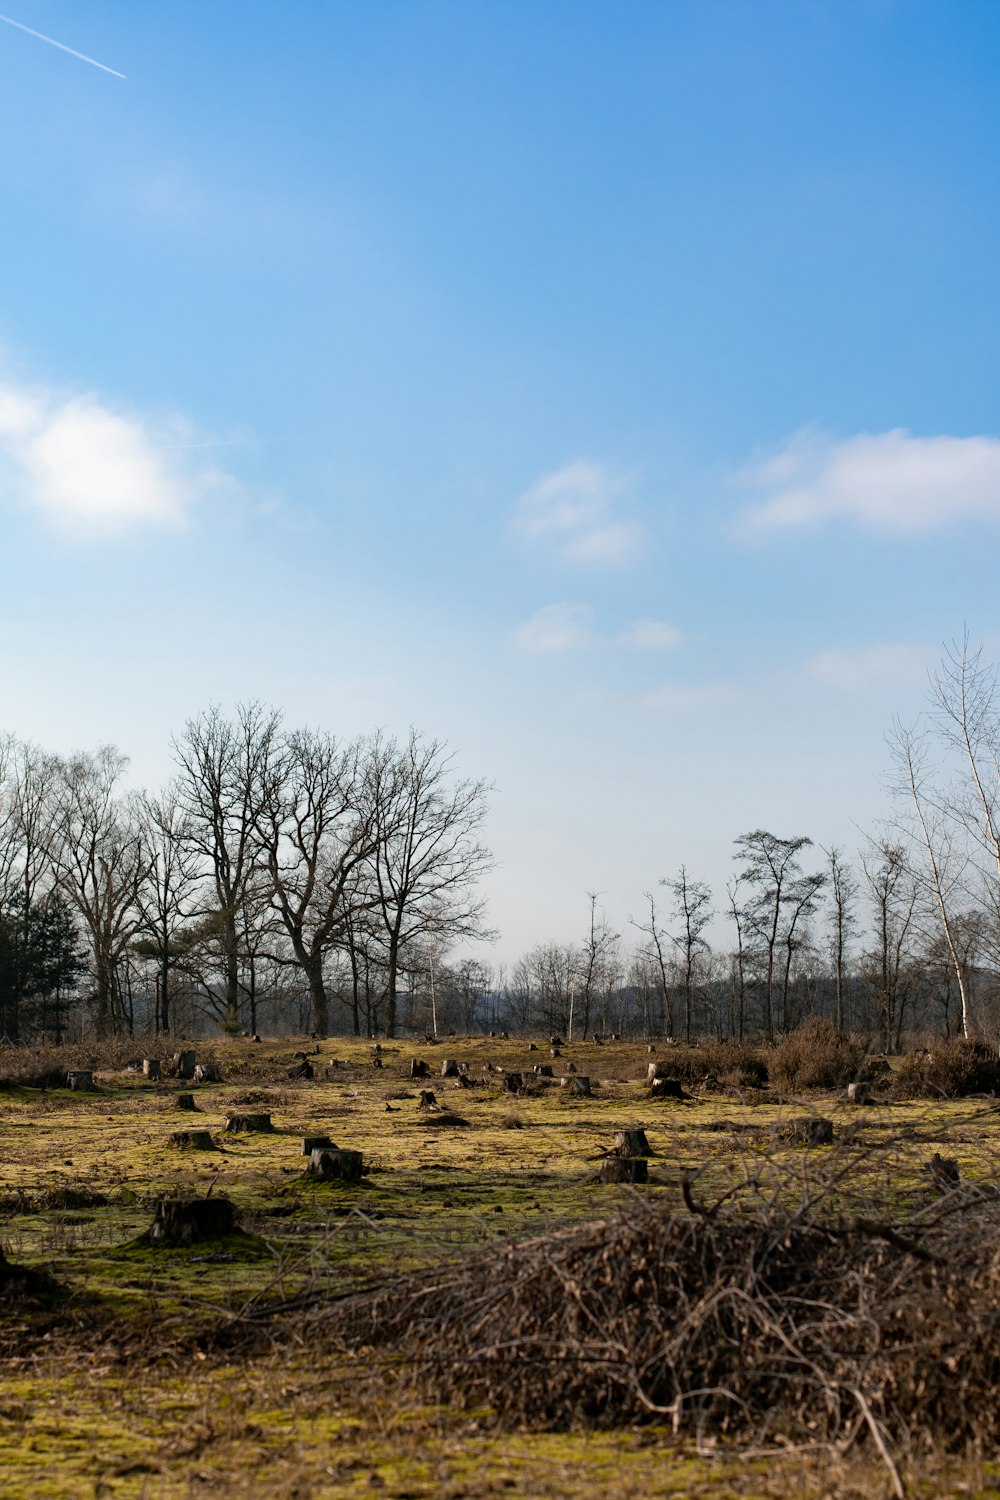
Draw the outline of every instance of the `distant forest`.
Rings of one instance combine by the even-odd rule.
[[[413,732],[402,742],[376,734],[347,743],[315,730],[287,730],[277,712],[249,703],[228,717],[215,707],[189,721],[172,744],[176,775],[156,796],[123,788],[127,759],[111,746],[64,759],[10,735],[0,740],[0,1039],[8,1044],[67,1041],[87,1035],[226,1032],[382,1035],[490,1031],[588,1036],[773,1038],[815,1015],[868,1034],[889,1051],[917,1032],[996,1038],[1000,1017],[1000,698],[996,668],[965,639],[950,646],[931,681],[928,708],[913,728],[895,723],[890,734],[886,818],[867,838],[855,863],[806,837],[755,829],[734,839],[733,874],[716,893],[685,866],[654,883],[624,932],[613,931],[592,893],[581,906],[581,938],[571,944],[543,943],[507,967],[452,954],[491,937],[479,882],[493,862],[482,838],[490,787],[455,775],[446,745]],[[722,917],[730,941],[711,946]]]

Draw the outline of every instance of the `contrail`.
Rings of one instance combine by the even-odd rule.
[[[126,75],[64,44],[5,15],[0,14],[0,20],[36,38],[48,43],[78,59],[90,64],[118,78],[125,79]]]

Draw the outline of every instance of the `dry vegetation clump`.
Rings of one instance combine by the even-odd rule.
[[[783,1093],[794,1093],[809,1089],[842,1089],[857,1078],[864,1065],[869,1046],[863,1036],[842,1031],[824,1018],[812,1017],[782,1039],[771,1055],[770,1066],[771,1086]]]
[[[864,1219],[824,1222],[803,1211],[721,1209],[690,1212],[636,1197],[612,1219],[509,1245],[466,1263],[424,1272],[316,1310],[306,1331],[310,1342],[384,1356],[412,1374],[425,1395],[458,1407],[490,1408],[503,1425],[574,1429],[668,1418],[677,1431],[726,1434],[746,1440],[836,1444],[845,1449],[857,1438],[870,1437],[898,1483],[894,1453],[993,1446],[1000,1435],[1000,1409],[995,1398],[1000,1362],[995,1333],[1000,1313],[1000,1199],[984,1191],[963,1197],[960,1192],[896,1226]]]
[[[901,1097],[937,1097],[952,1098],[1000,1092],[1000,1059],[995,1051],[982,1043],[957,1037],[937,1044],[932,1049],[907,1053],[898,1063],[893,1080],[894,1092]]]
[[[735,1090],[762,1089],[768,1085],[768,1049],[732,1039],[722,1041],[712,1038],[704,1038],[695,1046],[678,1045],[663,1050],[658,1060],[669,1068],[670,1075],[688,1086],[713,1083]]]

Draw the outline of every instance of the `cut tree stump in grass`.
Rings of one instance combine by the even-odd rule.
[[[302,1152],[303,1156],[310,1156],[314,1150],[334,1150],[338,1148],[327,1135],[310,1135],[303,1137]]]
[[[409,1074],[411,1079],[415,1079],[424,1078],[429,1076],[429,1067],[426,1061],[415,1058],[411,1058]]]
[[[567,1089],[575,1095],[586,1096],[591,1096],[592,1092],[590,1076],[574,1074],[563,1075],[560,1080],[560,1086]]]
[[[562,1055],[559,1047],[554,1046],[550,1048],[550,1056],[554,1058],[558,1058]]]
[[[198,1129],[174,1132],[170,1137],[170,1144],[176,1148],[202,1150],[215,1150],[215,1145],[209,1130],[205,1129]]]
[[[419,1096],[419,1107],[423,1109],[427,1109],[435,1107],[437,1103],[435,1093],[431,1090],[421,1090]]]
[[[810,1147],[833,1143],[834,1133],[833,1122],[822,1117],[808,1117],[794,1121],[792,1126],[793,1138]]]
[[[222,1238],[233,1234],[236,1227],[234,1206],[226,1197],[207,1197],[192,1199],[163,1199],[156,1206],[154,1222],[149,1231],[150,1242],[161,1245],[186,1246],[198,1241]]]
[[[686,1097],[680,1080],[666,1077],[656,1077],[649,1085],[651,1098],[682,1100]]]
[[[227,1133],[264,1133],[273,1131],[270,1113],[233,1114],[226,1119],[225,1129]]]
[[[606,1157],[598,1173],[598,1181],[602,1183],[646,1183],[648,1179],[648,1166],[645,1158],[633,1158],[615,1155]]]
[[[504,1072],[503,1078],[505,1091],[509,1093],[515,1094],[521,1091],[524,1084],[523,1075],[518,1072]]]
[[[534,1070],[535,1075],[540,1078],[553,1078],[554,1072],[552,1065],[535,1065]]]
[[[69,1089],[75,1091],[94,1091],[93,1072],[86,1070],[72,1070],[66,1074],[66,1084]]]
[[[333,1180],[347,1182],[361,1182],[363,1161],[362,1153],[354,1150],[330,1149],[319,1148],[311,1153],[307,1174],[325,1180]]]
[[[957,1159],[951,1158],[944,1158],[936,1151],[926,1164],[926,1170],[930,1173],[933,1185],[939,1193],[945,1194],[954,1190],[960,1184],[960,1171]]]
[[[197,1107],[192,1093],[181,1093],[176,1096],[176,1108],[187,1111],[195,1111]]]
[[[146,1057],[143,1060],[143,1075],[148,1079],[155,1081],[159,1081],[161,1077],[161,1060],[158,1058]]]
[[[613,1149],[614,1155],[628,1158],[649,1157],[652,1153],[647,1139],[644,1130],[638,1127],[627,1127],[615,1133]]]
[[[312,1080],[314,1077],[314,1069],[311,1063],[307,1059],[303,1059],[302,1061],[289,1068],[287,1072],[288,1079],[293,1081],[300,1080]]]
[[[444,1059],[441,1066],[441,1076],[446,1078],[459,1076],[459,1068],[457,1059]]]
[[[874,1102],[870,1083],[860,1081],[856,1081],[849,1084],[847,1088],[847,1101],[860,1105],[865,1105]]]
[[[380,1071],[383,1067],[383,1061],[380,1054],[375,1054],[372,1060],[373,1068]]]
[[[193,1080],[198,1083],[220,1083],[222,1080],[220,1071],[217,1065],[213,1063],[195,1065]]]
[[[183,1080],[193,1080],[196,1066],[196,1053],[192,1050],[184,1050],[173,1055],[173,1062],[177,1076]]]

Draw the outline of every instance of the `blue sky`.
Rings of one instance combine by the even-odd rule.
[[[169,734],[208,702],[260,698],[344,734],[414,725],[450,741],[462,771],[496,781],[489,835],[501,863],[489,886],[501,955],[582,932],[591,889],[622,928],[648,888],[683,862],[722,891],[734,836],[757,825],[853,848],[883,808],[884,733],[894,712],[915,714],[943,642],[964,629],[998,649],[995,562],[1000,506],[997,304],[1000,9],[990,0],[951,6],[894,0],[591,0],[305,3],[19,0],[11,17],[127,75],[123,80],[0,23],[0,629],[4,727],[63,750],[109,738],[131,755],[139,782],[167,774]]]

